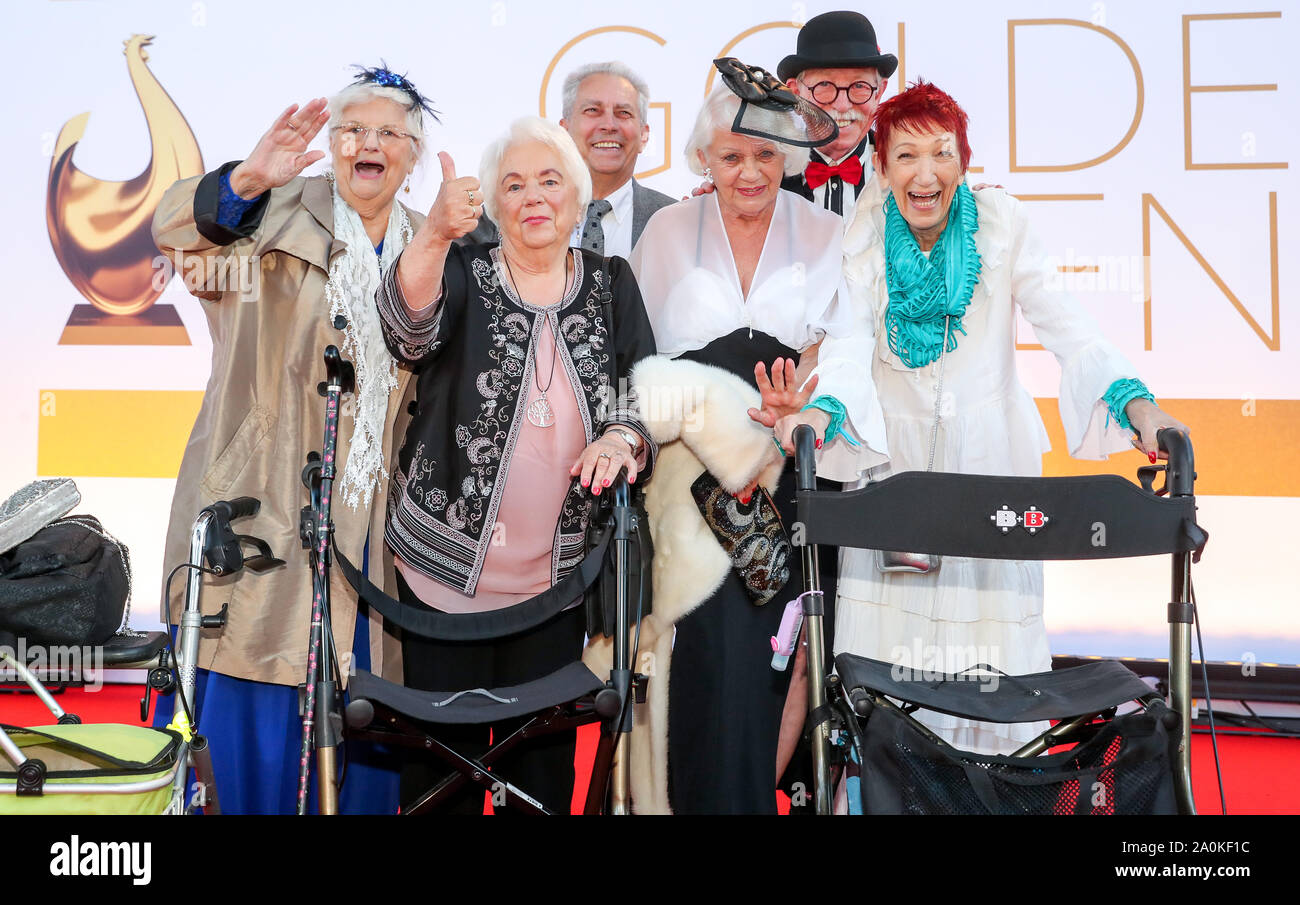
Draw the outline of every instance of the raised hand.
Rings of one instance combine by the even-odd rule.
[[[770,380],[764,362],[757,363],[755,369],[756,383],[761,395],[761,410],[752,408],[747,411],[752,420],[769,428],[775,427],[777,421],[786,416],[797,414],[812,398],[819,379],[815,375],[808,380],[804,387],[800,388],[796,380],[795,360],[778,358],[773,363]]]
[[[443,241],[449,243],[473,231],[477,225],[482,212],[483,201],[479,180],[473,176],[457,177],[454,163],[448,152],[442,151],[437,154],[441,164],[443,180],[426,221],[426,228]]]
[[[252,153],[231,172],[231,187],[240,197],[252,199],[271,189],[285,185],[305,169],[325,156],[323,151],[308,151],[308,146],[328,120],[327,99],[317,97],[300,109],[296,103],[285,109],[259,140]]]

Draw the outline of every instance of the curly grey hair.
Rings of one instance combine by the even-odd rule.
[[[413,137],[413,157],[412,166],[418,164],[424,149],[423,113],[418,105],[412,104],[410,96],[400,89],[369,84],[351,84],[329,99],[328,108],[330,115],[327,126],[332,140],[333,130],[342,123],[345,111],[353,105],[362,104],[377,98],[394,101],[405,110],[405,131]]]
[[[565,179],[576,188],[579,214],[580,216],[592,199],[592,183],[590,173],[570,134],[559,125],[535,116],[521,117],[512,122],[507,132],[494,141],[484,150],[479,169],[479,177],[485,213],[495,221],[500,222],[500,209],[498,198],[501,163],[508,149],[522,142],[537,141],[554,149],[558,154]]]

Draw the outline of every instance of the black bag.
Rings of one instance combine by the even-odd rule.
[[[934,744],[896,711],[874,707],[864,727],[865,751],[861,773],[863,812],[869,814],[1036,814],[1040,815],[1099,814],[1176,814],[1172,765],[1181,733],[1177,724],[1170,730],[1162,717],[1168,710],[1158,701],[1147,711],[1118,716],[1100,727],[1094,736],[1067,751],[1030,758],[978,755]]]
[[[126,547],[104,532],[97,518],[82,515],[57,520],[0,557],[0,635],[7,633],[26,639],[28,643],[81,645],[96,645],[105,642],[121,627],[130,591],[130,566]]]
[[[705,470],[691,485],[692,495],[705,521],[732,562],[732,566],[753,603],[760,607],[769,602],[789,581],[791,545],[773,500],[765,487],[756,487],[749,503],[743,503],[727,492],[712,474]]]

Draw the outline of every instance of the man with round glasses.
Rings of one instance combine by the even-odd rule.
[[[810,18],[799,31],[796,53],[782,59],[776,73],[793,92],[817,105],[835,119],[840,131],[836,141],[811,151],[811,160],[804,173],[785,178],[781,186],[843,216],[852,211],[857,197],[872,174],[870,121],[898,62],[894,54],[881,54],[872,23],[864,16],[852,11],[833,11]]]

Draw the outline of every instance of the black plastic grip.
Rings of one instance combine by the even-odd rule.
[[[260,499],[245,496],[226,501],[220,501],[209,507],[224,521],[229,521],[257,514],[260,509]]]
[[[1158,431],[1157,442],[1160,449],[1168,455],[1168,466],[1166,472],[1166,488],[1170,496],[1176,497],[1193,495],[1195,478],[1193,449],[1190,439],[1181,429],[1165,428]]]
[[[815,491],[816,485],[815,433],[812,427],[808,425],[799,425],[794,431],[797,490],[802,491]]]
[[[351,393],[355,385],[355,373],[352,363],[342,357],[337,347],[329,344],[324,351],[324,359],[328,385],[338,385],[342,393]]]

